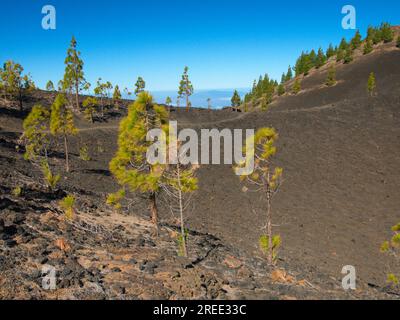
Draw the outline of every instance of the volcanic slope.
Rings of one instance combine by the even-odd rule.
[[[313,71],[302,80],[302,91],[296,95],[287,94],[276,99],[267,111],[235,112],[228,110],[211,111],[194,109],[189,112],[172,110],[172,118],[177,119],[181,128],[254,129],[267,126],[275,127],[279,134],[276,163],[284,168],[284,182],[273,203],[274,230],[283,238],[277,266],[288,270],[297,280],[285,276],[282,284],[268,278],[269,271],[258,247],[258,240],[265,222],[263,195],[243,191],[243,186],[229,164],[201,166],[198,172],[200,188],[194,197],[192,209],[188,216],[190,259],[176,257],[176,221],[160,201],[161,231],[159,239],[152,237],[147,204],[142,198],[130,208],[129,213],[118,214],[105,205],[106,195],[119,189],[108,169],[108,164],[117,149],[118,124],[124,112],[108,112],[106,121],[89,124],[77,115],[76,121],[81,133],[71,140],[71,173],[62,173],[64,161],[61,144],[53,146],[51,161],[53,170],[62,174],[59,190],[52,195],[44,189],[40,169],[23,160],[23,146],[18,145],[23,116],[3,102],[0,108],[1,240],[0,267],[1,297],[42,298],[242,298],[333,298],[386,297],[379,289],[384,287],[389,259],[379,251],[380,244],[389,237],[391,226],[400,221],[400,50],[391,45],[383,45],[367,56],[359,56],[349,65],[337,65],[337,84],[331,88],[324,85],[328,66]],[[37,268],[47,263],[56,265],[61,275],[58,285],[62,290],[48,293],[40,288],[40,275]],[[77,220],[73,225],[63,220],[58,201],[69,192],[77,198]],[[353,265],[357,272],[359,292],[347,293],[341,289],[342,268],[346,265]],[[24,103],[27,110],[35,103],[50,104],[55,95],[39,92]],[[377,81],[377,96],[369,98],[366,88],[369,73],[374,71]],[[87,144],[92,161],[79,159],[79,148]],[[12,196],[12,189],[22,185],[22,194]]]

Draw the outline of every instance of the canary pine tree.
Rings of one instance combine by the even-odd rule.
[[[293,78],[293,74],[291,66],[289,64],[288,70],[285,77],[285,81],[288,81],[292,79]]]
[[[326,85],[328,86],[332,86],[336,84],[336,70],[334,65],[333,65],[329,68],[326,81]]]
[[[4,63],[3,69],[1,73],[3,90],[6,98],[9,97],[13,100],[17,100],[19,102],[19,106],[21,113],[23,110],[23,100],[24,96],[28,94],[34,90],[35,86],[29,74],[23,75],[24,68],[19,64],[9,60]]]
[[[373,44],[372,40],[368,39],[367,38],[364,45],[363,54],[366,55],[372,52],[373,48]]]
[[[353,61],[353,55],[354,51],[353,51],[352,47],[349,46],[345,52],[343,60],[345,64],[348,64]]]
[[[247,141],[243,151],[247,156],[246,160],[235,168],[238,175],[238,169],[242,169],[248,165],[250,161],[254,161],[254,168],[251,173],[247,172],[245,173],[241,172],[240,179],[249,186],[254,188],[265,196],[265,209],[266,217],[265,234],[261,235],[259,240],[261,248],[267,256],[267,260],[270,265],[274,264],[277,256],[277,251],[281,241],[279,235],[274,235],[272,228],[272,200],[280,186],[283,169],[279,167],[274,167],[273,162],[273,158],[277,150],[274,144],[279,136],[273,128],[261,128],[250,138],[254,143]],[[247,187],[243,190],[248,190]]]
[[[79,110],[79,92],[85,87],[86,81],[84,76],[83,67],[84,63],[80,56],[81,52],[77,51],[77,42],[74,36],[71,38],[70,46],[67,51],[67,55],[65,59],[65,71],[63,81],[62,83],[63,87],[63,91],[69,91],[74,92],[75,96],[76,109]]]
[[[167,96],[165,102],[166,107],[169,113],[170,113],[171,109],[172,100],[170,96]]]
[[[163,190],[166,194],[171,212],[179,215],[181,235],[178,237],[179,251],[180,255],[187,257],[188,253],[187,246],[187,233],[185,227],[185,214],[191,202],[193,192],[198,189],[198,181],[195,175],[198,166],[193,164],[183,164],[181,160],[182,157],[186,151],[182,146],[182,144],[175,139],[168,141],[169,148],[176,150],[176,157],[175,161],[170,161],[163,172],[162,181],[161,185]]]
[[[134,92],[137,97],[141,92],[143,92],[145,88],[145,82],[142,77],[139,76],[136,83],[135,84],[135,90]]]
[[[46,85],[46,90],[49,91],[54,91],[54,85],[52,81],[50,80],[49,80]]]
[[[355,50],[360,47],[360,46],[362,42],[362,38],[360,33],[358,29],[355,35],[352,39],[350,43],[352,49]]]
[[[241,104],[241,99],[239,94],[237,90],[234,90],[233,97],[232,95],[231,101],[231,105],[232,107],[236,107],[236,108],[240,106]]]
[[[190,80],[189,81],[188,71],[189,69],[186,65],[184,69],[184,70],[178,91],[179,98],[180,97],[185,97],[186,101],[186,110],[189,111],[190,105],[189,99],[190,97],[193,93],[193,86]]]
[[[326,52],[326,55],[327,59],[328,59],[335,55],[336,53],[334,48],[332,44],[330,44]]]
[[[58,94],[54,102],[51,107],[50,124],[50,131],[52,135],[62,137],[64,142],[64,146],[66,165],[66,171],[69,172],[70,170],[69,161],[68,140],[68,136],[77,134],[77,130],[74,125],[73,116],[72,111],[67,108],[68,102],[64,94]]]
[[[98,104],[99,104],[97,99],[94,97],[88,97],[83,101],[82,105],[84,109],[84,114],[86,119],[90,121],[92,124],[94,121],[94,115],[96,111]]]
[[[382,40],[386,43],[392,42],[394,38],[394,32],[391,27],[390,24],[386,22],[387,23],[382,23],[380,29]]]
[[[278,88],[277,92],[279,96],[283,96],[281,95],[285,94],[285,87],[283,83],[281,83],[278,87]]]
[[[294,94],[298,94],[300,92],[301,88],[301,83],[300,79],[296,79],[292,87],[292,91]]]
[[[376,81],[375,74],[372,72],[371,72],[368,79],[367,86],[367,90],[369,94],[371,97],[375,95],[376,93]]]
[[[105,82],[102,82],[102,78],[98,78],[96,87],[94,88],[94,92],[95,94],[100,100],[101,117],[104,118],[105,100],[110,98],[110,93],[113,87],[111,83],[109,81]]]
[[[397,43],[396,44],[397,48],[400,48],[400,34],[397,39]]]
[[[47,156],[47,149],[49,141],[48,136],[50,113],[47,109],[40,105],[35,105],[29,114],[23,122],[23,127],[24,131],[21,140],[24,141],[25,146],[25,150],[24,157],[26,160],[35,161],[39,156],[43,155]]]
[[[120,103],[121,105],[122,96],[118,85],[116,85],[114,89],[113,96],[113,102],[116,109],[119,109]]]
[[[109,196],[107,203],[120,208],[120,201],[125,195],[126,190],[133,192],[140,192],[148,195],[150,206],[152,221],[158,231],[158,218],[157,195],[160,190],[164,165],[158,164],[152,165],[147,162],[146,153],[152,142],[146,139],[148,131],[155,128],[161,128],[165,129],[167,118],[167,113],[164,107],[159,106],[153,103],[153,97],[147,92],[140,92],[134,103],[129,106],[128,110],[128,114],[120,123],[118,142],[118,149],[114,157],[109,164],[110,170],[121,188],[118,192]]]
[[[319,68],[323,66],[326,62],[327,58],[324,53],[322,49],[323,48],[319,48],[318,53],[316,58],[316,62],[315,64],[316,68]]]

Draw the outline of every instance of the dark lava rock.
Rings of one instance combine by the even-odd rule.
[[[7,239],[6,241],[5,239],[5,244],[6,246],[11,248],[17,245],[17,242],[15,240],[11,239]]]
[[[110,270],[113,272],[121,272],[121,269],[117,267],[115,267]]]
[[[156,247],[156,244],[151,240],[147,240],[146,243],[149,247]]]
[[[59,287],[62,288],[66,288],[70,287],[70,281],[67,279],[62,279],[59,284]]]
[[[48,262],[48,258],[47,257],[44,257],[40,260],[40,264],[46,264]]]
[[[153,274],[155,273],[154,269],[157,268],[157,264],[153,262],[149,262],[146,260],[144,260],[139,266],[139,270],[140,270],[149,274]]]
[[[137,246],[142,247],[145,245],[145,239],[139,236],[140,237],[136,238],[135,243]]]
[[[25,221],[25,215],[21,213],[16,213],[18,214],[15,214],[12,220],[13,223],[16,224],[20,224]]]
[[[67,267],[63,269],[60,274],[62,277],[66,277],[71,274],[72,274],[73,271],[68,267]]]
[[[9,239],[10,238],[16,234],[17,234],[17,230],[16,226],[12,225],[10,226],[5,226],[3,229],[2,239],[5,240]]]

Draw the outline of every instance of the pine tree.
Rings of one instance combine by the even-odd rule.
[[[278,95],[281,96],[284,94],[285,94],[285,88],[284,84],[280,84],[278,87]]]
[[[141,92],[143,92],[145,88],[145,82],[142,77],[139,76],[135,84],[135,88],[134,92],[137,97]]]
[[[328,59],[335,55],[336,54],[335,50],[332,45],[333,44],[330,44],[326,52],[326,55],[327,59]]]
[[[301,88],[301,83],[299,79],[296,79],[294,83],[292,88],[292,92],[295,94],[298,94],[300,92]]]
[[[329,69],[326,81],[326,85],[328,86],[332,86],[336,84],[336,70],[334,65],[332,65]]]
[[[343,60],[345,64],[347,64],[353,61],[353,51],[351,47],[348,47],[345,53]]]
[[[336,62],[340,62],[344,59],[346,51],[340,50],[337,51]]]
[[[67,108],[68,102],[64,94],[58,94],[54,102],[51,107],[50,126],[50,130],[52,135],[57,136],[61,136],[64,141],[64,146],[66,165],[66,170],[68,173],[70,169],[69,162],[68,139],[68,136],[77,134],[77,130],[74,125],[73,119],[73,115],[72,111]]]
[[[162,181],[162,176],[165,166],[160,164],[151,165],[147,162],[146,153],[152,142],[146,139],[148,131],[155,128],[160,128],[165,129],[168,114],[164,108],[153,103],[153,97],[146,91],[140,93],[134,103],[129,106],[128,111],[128,115],[121,121],[120,125],[118,141],[118,149],[114,157],[109,164],[110,170],[122,189],[116,194],[109,195],[108,204],[118,205],[114,201],[121,198],[120,195],[128,191],[134,192],[138,191],[142,193],[147,194],[149,198],[152,220],[157,230],[158,220],[157,197]]]
[[[47,158],[43,158],[41,161],[40,165],[41,169],[44,179],[45,182],[49,191],[54,191],[61,177],[59,174],[53,174],[53,172],[52,172]]]
[[[288,81],[292,79],[293,77],[292,69],[290,65],[289,64],[288,70],[286,74],[285,81]]]
[[[314,49],[312,49],[309,55],[310,66],[309,70],[313,68],[316,65],[317,61],[317,55]]]
[[[366,40],[368,40],[372,41],[373,44],[373,40],[375,35],[375,28],[374,28],[371,26],[369,26],[367,30],[367,35]]]
[[[371,72],[368,79],[367,86],[367,90],[369,94],[371,97],[375,95],[376,93],[376,81],[375,74],[372,72]]]
[[[382,24],[380,28],[381,36],[384,43],[388,43],[393,41],[394,39],[394,32],[391,27],[390,24],[386,22],[387,23],[382,23]]]
[[[193,93],[193,86],[190,80],[189,79],[188,72],[189,68],[186,66],[185,66],[181,81],[180,80],[180,84],[178,92],[178,96],[181,97],[185,97],[186,99],[186,110],[189,111],[190,106],[189,102],[189,98]]]
[[[397,48],[400,48],[400,34],[397,39],[397,43],[396,44]]]
[[[57,84],[57,88],[58,92],[63,93],[65,93],[64,85],[64,81],[63,80],[59,80]]]
[[[65,70],[63,82],[63,91],[74,92],[75,96],[76,109],[79,110],[79,93],[84,87],[86,83],[83,70],[84,65],[83,61],[80,57],[80,53],[77,49],[77,42],[74,35],[71,40],[70,46],[67,51],[67,55],[65,61]]]
[[[46,90],[49,91],[54,91],[54,85],[52,81],[50,80],[49,80],[46,85]]]
[[[172,111],[171,110],[171,107],[172,101],[171,97],[167,96],[165,102],[166,107],[167,105],[168,112]]]
[[[48,135],[50,115],[49,111],[41,105],[34,105],[29,115],[25,119],[23,123],[23,127],[24,131],[21,140],[24,141],[25,147],[25,152],[24,157],[26,160],[35,161],[38,157],[42,156],[47,156],[47,149],[49,142]]]
[[[373,44],[372,40],[368,39],[367,39],[364,46],[363,54],[366,55],[372,52],[373,48]]]
[[[373,44],[375,45],[379,43],[384,40],[383,39],[381,29],[377,28],[374,28],[373,37]]]
[[[272,225],[272,216],[271,203],[273,197],[279,189],[283,170],[282,168],[278,167],[273,168],[273,157],[276,153],[275,143],[278,138],[276,131],[272,128],[260,128],[251,139],[255,144],[247,143],[243,151],[249,156],[244,163],[235,168],[236,174],[240,174],[241,180],[246,182],[250,186],[255,186],[257,190],[265,195],[266,209],[266,223],[265,227],[266,233],[260,237],[260,243],[262,250],[266,253],[268,264],[273,265],[276,260],[278,248],[280,244],[280,236],[273,234]],[[253,159],[257,159],[254,162],[254,169],[250,174],[236,171],[244,168]],[[249,151],[247,148],[251,148]]]
[[[108,81],[103,83],[101,78],[97,79],[97,84],[94,90],[95,95],[100,99],[101,117],[104,118],[104,116],[105,100],[110,98],[110,94],[113,87],[111,83]]]
[[[114,89],[113,95],[112,100],[113,98],[113,103],[116,109],[118,110],[121,103],[122,97],[120,90],[118,85],[116,85]]]
[[[262,111],[267,111],[268,109],[269,103],[268,98],[264,96],[265,97],[261,98],[261,107],[260,107]]]
[[[23,75],[24,68],[19,64],[9,60],[4,63],[3,69],[1,73],[3,90],[4,92],[5,98],[9,97],[13,100],[17,100],[19,102],[19,106],[21,113],[23,110],[23,100],[25,96],[32,92],[36,88],[29,74]]]
[[[353,50],[354,50],[360,47],[360,46],[362,42],[362,38],[360,33],[358,29],[355,35],[351,41],[351,43],[350,43]]]
[[[181,159],[186,151],[179,142],[173,139],[173,141],[169,141],[169,148],[174,148],[176,151],[176,161],[170,161],[164,170],[161,185],[167,196],[170,209],[171,212],[179,215],[181,233],[178,239],[180,255],[187,257],[188,254],[187,249],[187,234],[184,220],[185,212],[189,206],[192,198],[191,196],[194,191],[198,189],[198,181],[195,175],[198,166],[190,164],[183,164]]]
[[[84,109],[84,114],[86,119],[90,121],[92,123],[94,122],[94,118],[93,117],[96,111],[98,104],[99,104],[97,99],[94,97],[88,97],[83,101],[82,105]]]
[[[317,69],[318,68],[319,68],[325,64],[327,59],[322,49],[323,48],[319,48],[317,56],[315,65]]]
[[[349,45],[346,40],[345,38],[342,38],[341,42],[338,49],[342,51],[346,51],[348,49]]]
[[[231,102],[231,106],[235,108],[238,108],[241,104],[241,99],[239,94],[237,90],[234,90],[233,97],[232,95]]]
[[[282,84],[286,82],[286,75],[284,72],[281,77],[281,81],[280,84]]]

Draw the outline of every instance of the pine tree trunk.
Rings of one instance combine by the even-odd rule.
[[[182,189],[181,182],[180,169],[179,162],[177,165],[177,173],[178,189],[179,205],[180,215],[181,229],[182,245],[183,249],[183,253],[184,257],[187,257],[187,251],[186,240],[184,224],[183,210],[182,195]]]
[[[189,98],[187,94],[186,97],[186,111],[189,111]]]
[[[66,172],[69,172],[70,171],[69,164],[69,159],[68,144],[67,135],[64,135],[64,146],[65,152],[66,168]]]
[[[75,94],[76,106],[78,112],[80,110],[79,101],[79,86],[78,81],[75,86],[75,90],[76,90]]]
[[[272,222],[271,203],[271,195],[270,190],[267,190],[267,226],[268,246],[268,253],[267,258],[268,264],[272,265],[273,263],[273,256],[272,237]]]
[[[158,235],[158,211],[156,199],[156,194],[157,193],[153,192],[150,195],[150,200],[151,218],[153,224],[154,224],[156,231],[156,235]]]

